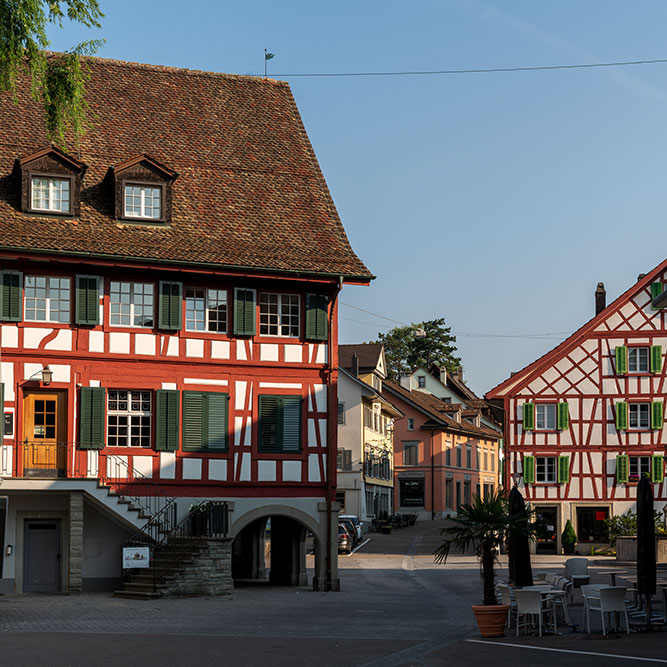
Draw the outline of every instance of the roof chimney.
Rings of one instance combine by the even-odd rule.
[[[447,371],[446,369],[443,365],[439,370],[439,379],[442,384],[445,385],[447,384]]]
[[[358,358],[356,353],[353,353],[351,360],[351,375],[356,378],[356,376],[357,378],[359,373]]]
[[[601,312],[606,308],[606,291],[603,282],[599,282],[596,289],[595,294],[595,314],[597,315]]]
[[[409,391],[411,391],[411,374],[409,373],[401,373],[400,378],[400,386],[405,389]]]

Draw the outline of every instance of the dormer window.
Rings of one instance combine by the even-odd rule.
[[[80,214],[80,197],[83,175],[86,169],[86,165],[53,146],[48,146],[21,158],[17,161],[21,182],[21,198],[22,210],[30,213],[71,216]]]
[[[138,184],[126,183],[124,189],[124,217],[130,218],[132,217],[154,219],[161,219],[162,203],[162,188]]]
[[[171,191],[173,182],[179,174],[144,154],[129,159],[113,168],[112,172],[115,183],[115,208],[116,218],[121,221],[141,222],[146,223],[169,223],[171,219]]]
[[[71,209],[71,180],[68,178],[60,178],[44,176],[33,176],[31,178],[31,208],[36,211],[51,211],[61,213],[70,213]]]

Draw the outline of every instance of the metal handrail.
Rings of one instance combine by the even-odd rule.
[[[161,487],[130,464],[128,460],[118,455],[102,450],[97,450],[99,455],[96,478],[103,484],[112,488],[116,487],[121,497],[130,501],[148,520],[146,525],[158,523],[163,519],[167,522],[159,527],[159,531],[170,531],[175,526],[176,499],[167,495]],[[68,441],[62,441],[51,443],[30,442],[26,440],[22,444],[23,448],[23,470],[53,470],[51,465],[34,465],[35,461],[31,455],[34,447],[53,449],[54,458],[48,457],[50,463],[53,459],[57,463],[59,451],[64,451],[66,463],[64,471],[68,479],[81,479],[90,478],[87,457],[78,457],[78,453],[92,450],[80,450],[75,446],[79,443]],[[123,472],[124,476],[108,474],[110,469]],[[174,517],[172,520],[169,513],[173,509]],[[26,466],[26,461],[31,461],[33,465]]]
[[[226,537],[228,532],[229,518],[227,502],[204,501],[190,507],[189,513],[176,525],[176,506],[166,506],[163,511],[167,514],[161,521],[151,522],[133,536],[123,542],[123,547],[148,546],[151,550],[151,562],[153,592],[157,591],[159,585],[163,583],[167,575],[188,560],[198,548],[201,538]],[[126,581],[138,570],[126,569],[124,572]],[[165,526],[173,521],[174,527],[166,531]]]

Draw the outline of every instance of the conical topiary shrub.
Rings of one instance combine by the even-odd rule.
[[[573,554],[575,545],[577,540],[575,531],[570,520],[567,520],[566,523],[565,528],[562,534],[561,539],[563,551],[564,554]]]

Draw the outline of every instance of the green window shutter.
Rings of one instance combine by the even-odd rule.
[[[569,407],[567,402],[562,402],[557,404],[557,410],[558,430],[563,431],[569,429]]]
[[[616,478],[617,482],[622,483],[627,483],[629,479],[629,464],[627,455],[618,455],[616,458]]]
[[[255,290],[242,288],[236,288],[234,294],[234,322],[233,331],[235,335],[244,336],[253,336],[256,332],[256,294]]]
[[[615,371],[617,375],[627,374],[628,370],[628,361],[627,346],[617,346],[615,349]]]
[[[182,283],[161,281],[159,285],[159,311],[158,324],[160,329],[176,331],[182,329],[182,303],[183,287]]]
[[[663,293],[663,286],[662,282],[655,282],[651,284],[651,299],[652,301]],[[651,307],[655,310],[660,309],[653,306]]]
[[[258,401],[259,411],[259,451],[264,452],[279,452],[282,446],[282,434],[280,430],[280,423],[281,401],[279,396],[265,395],[259,397]]]
[[[206,431],[208,419],[208,405],[203,392],[191,391],[183,391],[183,450],[188,450],[195,451],[204,449],[206,440]]]
[[[77,275],[75,283],[75,321],[77,324],[90,325],[99,325],[99,278],[95,276],[85,276]]]
[[[662,483],[664,480],[664,457],[661,455],[655,455],[651,457],[651,481],[654,483]]]
[[[570,479],[570,474],[569,470],[570,458],[569,456],[558,456],[558,483],[568,483]]]
[[[3,271],[2,274],[2,281],[0,287],[0,319],[4,321],[21,321],[23,318],[23,305],[22,274],[18,272]]]
[[[628,407],[627,403],[623,402],[617,402],[616,405],[616,426],[617,430],[627,430],[628,426]]]
[[[534,483],[535,479],[535,456],[524,455],[523,460],[523,478],[525,484],[530,484]]]
[[[158,451],[174,451],[178,450],[179,442],[179,392],[176,390],[156,390],[156,428],[155,449]]]
[[[301,452],[301,411],[302,401],[301,397],[291,396],[282,397],[282,452]]]
[[[663,426],[663,413],[664,415],[663,402],[661,401],[656,401],[651,403],[651,429],[661,429]]]
[[[228,423],[228,395],[223,393],[208,393],[206,396],[208,404],[207,437],[207,445],[209,449],[219,451],[226,451],[228,447],[227,445]]]
[[[523,429],[527,431],[528,430],[534,430],[535,407],[533,403],[523,403]]]
[[[104,388],[96,387],[82,387],[80,393],[80,405],[79,428],[80,433],[79,442],[80,449],[103,449],[105,442],[105,413],[106,391]]]
[[[326,295],[310,293],[306,295],[306,339],[313,340],[326,341],[328,337],[328,299]]]
[[[662,371],[663,360],[662,355],[662,345],[655,345],[651,347],[651,355],[650,360],[652,373],[661,373]]]

